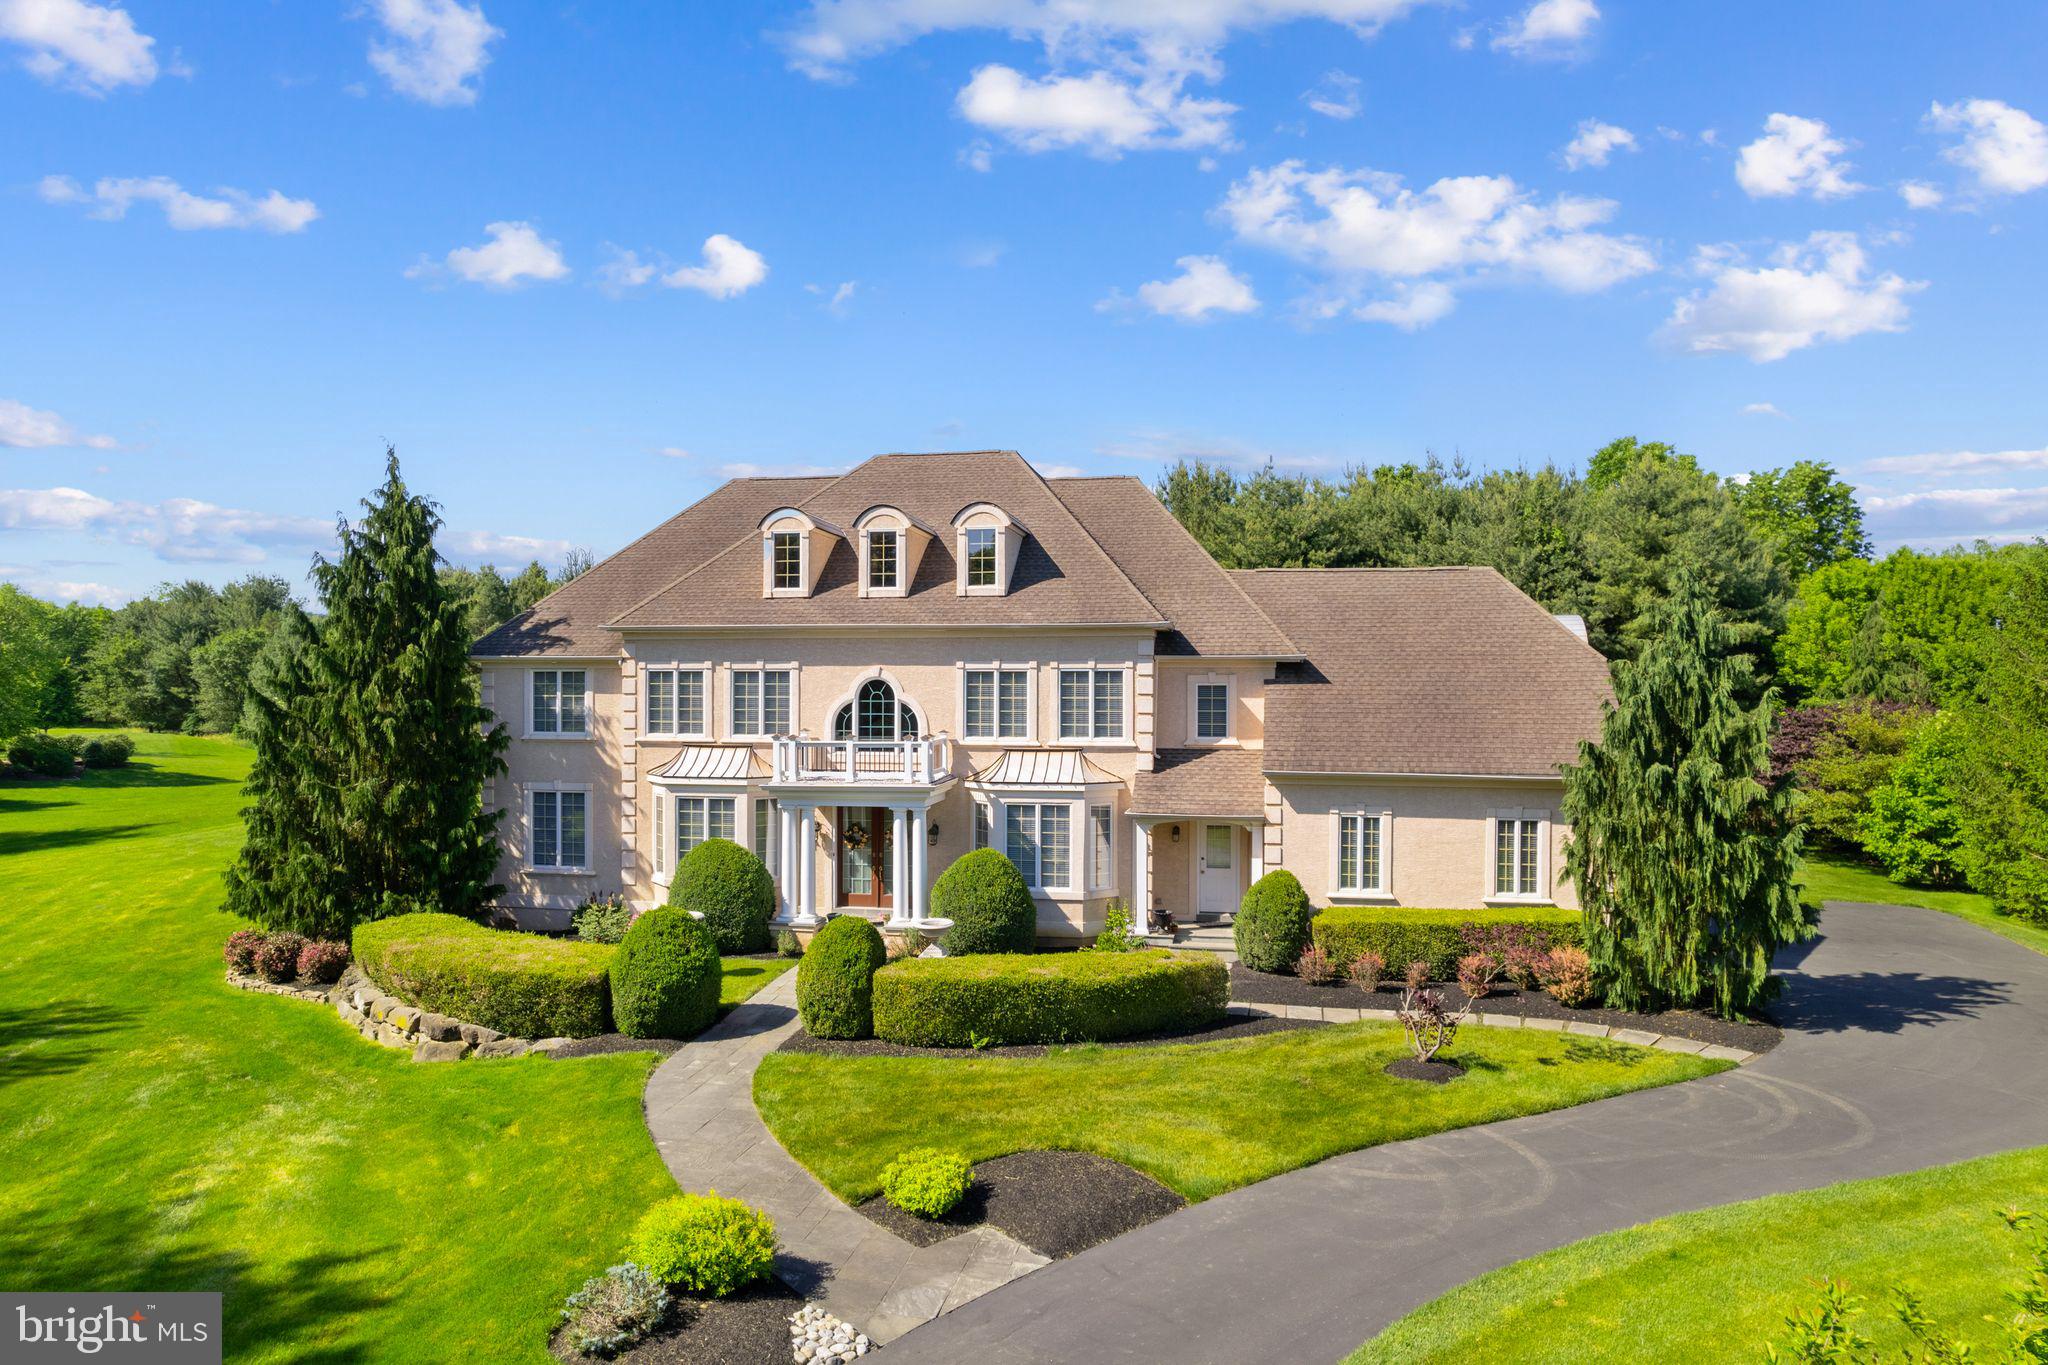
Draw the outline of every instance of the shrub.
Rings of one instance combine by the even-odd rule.
[[[1954,794],[1957,789],[1961,743],[1951,716],[1939,713],[1918,731],[1903,757],[1892,769],[1888,780],[1869,794],[1867,806],[1857,822],[1858,836],[1864,849],[1883,866],[1890,879],[1900,884],[1944,887],[1960,885],[1964,881],[1962,814]]]
[[[812,938],[798,965],[796,989],[799,1013],[805,1030],[816,1038],[857,1039],[874,1035],[872,1000],[874,976],[888,959],[882,936],[873,924],[860,916],[842,915],[829,920]]]
[[[1336,966],[1320,948],[1312,944],[1303,949],[1296,962],[1294,969],[1296,977],[1309,985],[1325,985],[1334,982],[1338,974]]]
[[[1931,715],[1924,708],[1868,700],[1788,711],[1778,716],[1777,731],[1791,740],[1781,746],[1803,797],[1798,815],[1821,843],[1852,849],[1859,845],[1859,824],[1873,792],[1886,783]]]
[[[1582,949],[1566,945],[1553,949],[1545,958],[1539,970],[1539,981],[1559,1004],[1567,1008],[1580,1008],[1592,1003],[1597,995],[1589,957]]]
[[[134,739],[125,734],[94,737],[86,741],[81,750],[81,756],[84,766],[89,769],[109,769],[125,766],[132,757],[135,747]]]
[[[298,959],[307,941],[296,933],[282,932],[268,936],[253,954],[252,963],[255,973],[263,980],[273,983],[283,983],[292,980],[296,974]]]
[[[618,948],[490,927],[449,914],[418,913],[363,923],[353,931],[354,961],[378,986],[422,1008],[521,1037],[586,1037],[608,1032],[611,1021],[608,968]]]
[[[307,941],[298,955],[296,966],[298,977],[316,984],[331,984],[338,981],[350,962],[350,953],[347,945],[334,941]]]
[[[10,763],[37,775],[49,777],[69,777],[74,774],[81,744],[77,737],[51,735],[45,732],[34,732],[17,736],[8,748],[7,756]]]
[[[1468,1017],[1471,1007],[1469,999],[1464,1007],[1454,1015],[1446,1010],[1440,992],[1426,987],[1419,989],[1411,988],[1405,992],[1397,1017],[1419,1062],[1428,1062],[1443,1048],[1452,1043],[1460,1026]]]
[[[770,944],[769,924],[775,909],[774,882],[759,858],[730,839],[710,838],[698,844],[681,860],[669,891],[668,904],[702,914],[721,953],[741,954],[767,951]]]
[[[610,965],[612,1013],[618,1031],[633,1037],[688,1038],[705,1029],[716,1017],[720,997],[721,969],[718,945],[708,922],[695,920],[685,911],[670,905],[656,908],[638,917],[619,945]]]
[[[1294,874],[1284,869],[1276,869],[1263,875],[1246,893],[1234,920],[1234,944],[1239,959],[1248,969],[1272,973],[1286,971],[1294,965],[1310,939],[1312,911],[1308,897]],[[1331,953],[1325,945],[1325,953],[1337,960],[1347,960],[1346,955]]]
[[[1212,954],[1152,950],[1115,954],[982,955],[902,961],[877,972],[873,981],[874,1033],[881,1039],[910,1046],[959,1047],[1105,1040],[1205,1026],[1222,1017],[1228,994],[1228,972],[1223,962]]]
[[[1367,952],[1360,954],[1349,963],[1348,972],[1352,980],[1365,991],[1372,992],[1377,990],[1385,972],[1386,960],[1376,953]]]
[[[573,913],[572,922],[576,939],[586,942],[615,944],[621,941],[635,918],[635,912],[623,895],[616,893],[603,897],[594,893]]]
[[[1105,952],[1128,952],[1141,950],[1146,946],[1144,937],[1134,929],[1128,904],[1121,898],[1114,898],[1106,905],[1104,928],[1098,935],[1093,945],[1094,950]]]
[[[1421,991],[1427,984],[1431,975],[1429,962],[1422,960],[1417,960],[1409,963],[1404,972],[1404,990],[1411,992]]]
[[[644,1214],[632,1232],[630,1258],[657,1281],[722,1297],[770,1273],[777,1244],[772,1220],[738,1200],[720,1197],[714,1192],[708,1195],[681,1195],[656,1204]]]
[[[1527,990],[1536,985],[1542,964],[1547,954],[1544,950],[1527,944],[1519,944],[1509,948],[1504,955],[1502,966],[1506,977],[1519,989]]]
[[[905,1151],[886,1167],[881,1178],[882,1191],[888,1202],[895,1207],[920,1218],[933,1219],[941,1217],[955,1207],[968,1191],[972,1181],[973,1167],[965,1157],[957,1153],[927,1148]]]
[[[1582,929],[1580,912],[1554,907],[1448,909],[1365,906],[1345,906],[1326,909],[1314,918],[1313,939],[1333,960],[1349,962],[1368,950],[1391,964],[1425,960],[1431,980],[1452,979],[1459,958],[1477,950],[1467,942],[1467,932],[1505,936],[1502,931],[1509,930],[1526,942],[1541,936],[1550,944],[1582,944]]]
[[[1035,945],[1036,907],[1020,872],[1003,853],[992,848],[975,850],[955,861],[935,882],[931,894],[933,915],[953,921],[942,942],[946,952],[953,956],[980,953],[1029,953]]]
[[[673,1301],[663,1285],[639,1266],[630,1262],[609,1268],[602,1276],[593,1277],[567,1298],[561,1311],[566,1342],[577,1353],[609,1358],[636,1344],[664,1325],[673,1309]]]
[[[244,929],[232,933],[224,944],[223,956],[227,966],[236,971],[246,974],[253,971],[255,955],[264,944],[266,936],[259,931]]]
[[[1456,979],[1460,988],[1469,999],[1482,998],[1490,993],[1492,985],[1500,970],[1500,964],[1492,955],[1481,953],[1473,953],[1460,958],[1457,964]]]

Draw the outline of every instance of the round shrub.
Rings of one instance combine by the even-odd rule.
[[[304,945],[297,958],[297,973],[303,980],[317,984],[332,984],[339,979],[351,960],[347,945],[333,941],[311,941]]]
[[[610,1029],[609,969],[616,947],[486,926],[455,915],[422,912],[358,924],[352,936],[353,958],[364,974],[384,990],[419,1007],[520,1037],[589,1037]]]
[[[80,754],[85,767],[91,769],[107,769],[125,766],[132,756],[135,748],[134,740],[124,733],[92,738],[85,743]]]
[[[993,954],[899,961],[876,973],[873,983],[874,1036],[902,1045],[951,1048],[1106,1040],[1203,1027],[1224,1017],[1230,974],[1221,959],[1209,953],[1148,950],[1133,953]]]
[[[858,1039],[873,1035],[872,992],[875,973],[888,959],[882,936],[871,922],[858,916],[844,915],[831,919],[815,933],[797,966],[796,996],[803,1028],[815,1038]]]
[[[227,966],[235,971],[246,974],[253,972],[255,955],[265,942],[267,937],[260,931],[244,929],[232,933],[224,944],[223,956]]]
[[[905,1151],[886,1167],[881,1178],[882,1192],[889,1203],[900,1210],[921,1218],[935,1219],[943,1216],[958,1204],[971,1186],[973,1170],[971,1163],[961,1154],[928,1148]]]
[[[1309,940],[1312,911],[1308,897],[1294,873],[1277,868],[1260,877],[1247,892],[1234,919],[1234,941],[1238,958],[1249,969],[1272,974],[1292,969]]]
[[[297,972],[298,959],[307,941],[296,933],[282,932],[268,936],[253,954],[252,965],[256,975],[267,982],[282,983],[292,980]]]
[[[1556,1001],[1566,1008],[1579,1008],[1593,1005],[1598,994],[1588,955],[1579,948],[1567,945],[1552,949],[1538,969],[1539,980]]]
[[[633,1037],[688,1038],[703,1030],[715,1019],[720,998],[721,970],[717,943],[706,922],[694,920],[683,909],[664,905],[639,916],[620,943],[610,967],[613,1018],[619,1031]]]
[[[715,1191],[709,1195],[681,1195],[651,1207],[635,1226],[628,1255],[656,1281],[722,1297],[770,1273],[777,1244],[772,1220],[738,1200],[719,1197]]]
[[[931,894],[933,915],[954,922],[941,943],[950,956],[979,953],[1030,953],[1035,943],[1036,908],[1022,875],[1004,854],[994,849],[979,849],[958,858],[934,883]]]
[[[55,736],[39,731],[20,735],[13,740],[7,752],[8,760],[14,765],[37,775],[49,777],[72,777],[76,770],[76,764],[83,741],[75,736]]]
[[[734,954],[764,952],[770,947],[769,923],[775,911],[775,886],[763,863],[751,851],[728,839],[712,838],[699,843],[681,861],[669,891],[668,905],[701,913],[714,934],[720,952]]]

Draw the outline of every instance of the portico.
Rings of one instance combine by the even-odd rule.
[[[931,812],[953,784],[950,740],[943,736],[883,741],[776,739],[771,775],[762,790],[777,803],[777,865],[786,870],[778,883],[778,925],[800,929],[814,928],[833,912],[887,909],[886,928],[913,929],[929,921]]]

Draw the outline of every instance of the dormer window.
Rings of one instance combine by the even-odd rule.
[[[899,587],[899,538],[897,532],[876,530],[868,533],[868,555],[867,570],[869,587],[873,589],[895,589]]]
[[[993,528],[970,528],[965,534],[967,553],[966,582],[969,588],[995,589],[998,585],[997,531]]]
[[[840,535],[837,529],[795,508],[786,507],[770,513],[760,524],[763,553],[763,595],[767,597],[807,597],[816,591],[823,567]]]
[[[803,536],[798,532],[776,532],[772,537],[773,571],[773,587],[778,590],[792,589],[801,590],[804,586],[803,563]]]
[[[860,590],[862,597],[906,597],[915,582],[924,551],[934,538],[930,530],[897,507],[881,505],[866,510],[854,523],[861,571]]]
[[[1023,526],[998,507],[988,503],[976,503],[962,510],[953,520],[957,567],[956,592],[960,595],[1005,595],[1010,591],[1026,532]]]

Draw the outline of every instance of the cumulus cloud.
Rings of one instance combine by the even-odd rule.
[[[39,181],[38,193],[46,203],[84,206],[90,218],[118,221],[138,202],[158,205],[168,225],[176,230],[251,229],[283,234],[300,232],[320,215],[312,200],[290,198],[273,189],[261,197],[232,187],[217,188],[213,198],[190,192],[168,177],[101,178],[88,190],[68,176],[50,175]]]
[[[425,103],[443,106],[474,104],[478,94],[475,82],[490,59],[489,45],[504,35],[486,20],[480,5],[465,5],[456,0],[371,0],[368,12],[382,28],[383,36],[371,40],[368,57],[371,64],[399,94]]]
[[[0,398],[0,446],[22,449],[81,447],[96,449],[115,449],[117,444],[112,437],[103,435],[86,435],[79,432],[55,412],[35,409],[17,400]]]
[[[1849,179],[1850,164],[1839,159],[1849,144],[1832,136],[1826,122],[1775,112],[1766,121],[1764,135],[1740,149],[1736,171],[1737,182],[1751,197],[1788,197],[1804,193],[1821,200],[1847,196],[1868,188]]]
[[[1302,98],[1314,112],[1339,121],[1347,121],[1357,116],[1362,110],[1359,78],[1341,70],[1331,70],[1325,74],[1317,84],[1303,94]]]
[[[1903,332],[1909,315],[1906,298],[1926,285],[1891,273],[1872,275],[1864,248],[1852,233],[1816,232],[1803,242],[1781,245],[1766,266],[1753,267],[1732,248],[1705,249],[1698,264],[1709,279],[1707,287],[1679,300],[1658,336],[1667,344],[1692,353],[1735,352],[1758,362],[1774,361],[1817,343],[1843,341],[1869,332]]]
[[[1926,182],[1909,180],[1900,183],[1897,188],[1902,199],[1910,209],[1923,210],[1937,208],[1944,202],[1945,196],[1941,188]]]
[[[1911,543],[1951,543],[1981,538],[1997,541],[2022,539],[2048,532],[2048,488],[1935,488],[1896,493],[1858,490],[1873,539],[1885,544]]]
[[[1740,415],[1751,416],[1765,416],[1789,420],[1787,415],[1773,403],[1765,401],[1746,404],[1740,410]]]
[[[1966,450],[1883,457],[1867,461],[1862,467],[1868,473],[1915,477],[2007,475],[2032,471],[2048,472],[2048,448],[1982,452]]]
[[[1098,311],[1111,311],[1137,305],[1182,322],[1201,322],[1214,313],[1245,314],[1260,307],[1250,282],[1234,273],[1219,256],[1192,255],[1179,258],[1175,263],[1182,273],[1170,279],[1144,283],[1139,287],[1134,301],[1115,291],[1097,305]]]
[[[45,83],[99,97],[121,85],[149,86],[160,70],[152,50],[155,39],[138,31],[130,14],[120,6],[91,4],[80,0],[0,0],[0,39],[23,48],[22,66]]]
[[[1551,59],[1568,58],[1579,54],[1601,15],[1594,0],[1538,0],[1512,22],[1495,33],[1491,47],[1528,59]]]
[[[1605,167],[1616,150],[1637,151],[1637,139],[1629,130],[1594,119],[1584,119],[1578,125],[1576,134],[1562,152],[1563,163],[1568,170],[1577,170],[1586,167]]]
[[[571,273],[555,242],[543,239],[531,224],[521,221],[505,221],[488,224],[485,230],[491,240],[479,245],[452,249],[439,264],[424,259],[406,271],[407,278],[436,279],[445,274],[493,288],[514,288],[531,281],[547,282],[562,279]]]
[[[1075,148],[1110,160],[1130,150],[1223,146],[1229,142],[1229,117],[1237,107],[1219,100],[1196,98],[1182,94],[1180,79],[1129,80],[1098,69],[1084,76],[1056,75],[1036,80],[1002,64],[981,66],[957,96],[956,107],[963,118],[1031,153]]]
[[[570,541],[481,531],[463,531],[446,534],[442,539],[443,548],[450,558],[474,562],[509,560],[515,561],[534,560],[560,564],[574,547]]]
[[[2018,194],[2048,186],[2048,128],[2025,111],[1995,99],[1970,99],[1947,105],[1934,102],[1925,122],[1936,131],[1960,135],[1960,141],[1943,150],[1945,158],[1972,173],[1978,187],[1987,193]]]
[[[1386,323],[1406,331],[1421,330],[1447,315],[1455,308],[1455,294],[1449,286],[1435,280],[1397,286],[1386,296],[1361,305],[1355,309],[1355,316],[1362,320]]]
[[[225,507],[196,499],[176,498],[156,503],[110,500],[74,487],[0,490],[0,529],[78,533],[146,548],[161,559],[173,562],[261,562],[279,550],[323,547],[333,542],[334,525],[318,519],[257,512]]]
[[[763,256],[726,234],[716,233],[706,239],[702,248],[703,264],[671,270],[660,278],[666,287],[696,290],[716,299],[730,299],[756,286],[767,278],[768,268]]]
[[[30,566],[0,565],[0,581],[10,582],[28,595],[61,605],[73,603],[118,608],[134,598],[134,593],[105,583],[51,576]]]

